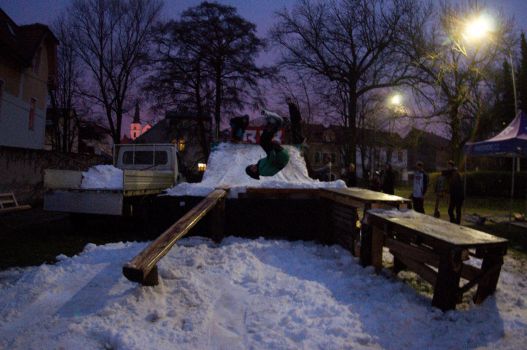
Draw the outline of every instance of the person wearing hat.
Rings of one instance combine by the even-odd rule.
[[[413,184],[412,199],[413,205],[413,209],[418,212],[425,213],[424,208],[424,197],[426,193],[428,185],[428,176],[424,170],[422,161],[418,161],[416,164],[416,169],[414,173]]]
[[[267,124],[260,138],[260,146],[264,149],[266,156],[257,162],[246,167],[246,174],[254,179],[259,180],[261,176],[273,176],[283,169],[288,164],[290,156],[286,149],[285,149],[276,142],[272,141],[275,134],[282,125],[283,119],[275,113],[264,110],[261,113],[266,117]]]
[[[448,173],[449,185],[449,191],[450,197],[448,211],[450,222],[458,224],[462,223],[461,222],[461,215],[462,207],[464,199],[464,195],[463,182],[460,174],[455,165],[454,161],[450,160],[448,163],[449,167]]]

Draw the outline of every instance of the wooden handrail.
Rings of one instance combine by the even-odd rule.
[[[178,240],[184,236],[208,213],[213,209],[226,197],[227,191],[223,189],[216,189],[189,211],[128,263],[123,266],[123,273],[125,277],[131,281],[138,282],[144,285],[157,285],[158,281],[156,263],[167,254],[176,242]]]

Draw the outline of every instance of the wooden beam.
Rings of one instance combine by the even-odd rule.
[[[428,282],[434,287],[437,282],[437,274],[434,270],[420,262],[411,259],[398,253],[395,253],[394,256],[407,267]]]
[[[385,241],[385,245],[392,251],[404,256],[408,256],[417,261],[423,263],[436,267],[439,266],[439,262],[440,258],[437,254],[430,250],[404,243],[387,237]]]
[[[157,284],[157,277],[151,275],[158,261],[167,254],[176,242],[176,241],[184,236],[209,212],[226,196],[227,191],[219,189],[212,192],[174,224],[169,228],[147,247],[123,267],[123,273],[129,280],[149,285]]]

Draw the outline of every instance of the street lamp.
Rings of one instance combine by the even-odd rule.
[[[478,42],[489,36],[495,29],[495,25],[493,19],[489,16],[485,14],[480,14],[473,17],[465,23],[464,29],[462,35],[466,42]],[[515,77],[514,64],[512,56],[512,53],[509,49],[508,53],[511,69],[515,109],[515,115],[518,111],[518,106],[516,86]],[[466,55],[466,51],[462,53]]]

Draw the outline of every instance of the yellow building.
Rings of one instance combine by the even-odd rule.
[[[44,148],[46,112],[48,93],[48,89],[53,89],[55,85],[57,62],[57,49],[58,41],[48,27],[42,24],[35,24],[19,26],[0,8],[0,146],[40,149]]]

